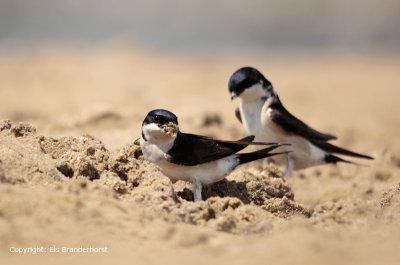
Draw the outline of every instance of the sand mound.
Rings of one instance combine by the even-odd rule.
[[[9,121],[0,122],[0,178],[1,182],[13,184],[20,183],[46,183],[49,181],[62,181],[62,175],[56,170],[55,163],[40,147],[36,133],[36,129],[27,124],[20,124],[14,125]]]

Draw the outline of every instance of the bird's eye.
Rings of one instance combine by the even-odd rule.
[[[157,123],[161,123],[163,121],[163,117],[161,116],[157,115],[154,117],[154,121]]]

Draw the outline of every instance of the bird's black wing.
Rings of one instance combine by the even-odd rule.
[[[237,141],[226,141],[213,139],[209,137],[191,134],[187,134],[179,132],[172,148],[167,153],[167,157],[168,161],[175,164],[191,166],[217,160],[228,156],[234,154],[248,146],[249,144],[266,145],[270,145],[273,143],[252,143],[254,136],[248,136]]]
[[[287,111],[282,104],[277,95],[270,107],[272,111],[271,116],[272,121],[282,128],[284,131],[298,135],[310,140],[328,141],[329,140],[337,139],[337,137],[332,135],[319,132],[313,129]]]
[[[242,121],[241,114],[239,108],[236,108],[235,111],[235,115],[239,122],[242,123],[244,123]]]
[[[373,157],[366,155],[361,154],[342,148],[331,144],[325,141],[311,140],[311,144],[312,143],[323,150],[330,153],[334,153],[343,155],[361,158],[368,159],[374,159]]]

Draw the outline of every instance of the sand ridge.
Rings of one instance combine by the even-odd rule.
[[[3,230],[1,244],[5,250],[9,244],[18,245],[28,245],[37,242],[45,246],[54,245],[54,242],[64,242],[67,230],[69,242],[78,242],[82,231],[95,242],[110,236],[116,240],[129,231],[129,236],[146,241],[172,240],[169,244],[185,247],[212,244],[214,236],[212,231],[240,235],[271,234],[289,225],[285,221],[289,218],[307,225],[332,229],[368,226],[364,219],[368,216],[380,223],[392,224],[399,216],[399,212],[389,211],[400,208],[400,183],[383,192],[377,206],[361,199],[322,203],[312,209],[296,202],[294,193],[282,178],[279,170],[272,166],[265,166],[261,169],[253,166],[244,167],[222,181],[207,187],[203,190],[204,201],[194,203],[190,185],[184,182],[178,182],[175,186],[180,202],[175,204],[170,195],[167,178],[153,165],[144,160],[139,146],[131,143],[115,151],[107,150],[103,143],[91,136],[54,138],[38,135],[32,125],[3,121],[0,126],[0,162],[1,191],[5,199],[0,204]],[[187,225],[206,228],[205,232],[190,232],[184,240],[179,229],[185,230]],[[398,167],[397,158],[392,156],[390,161]],[[75,223],[76,227],[71,231],[69,227]],[[42,210],[37,208],[45,205],[49,206]],[[44,234],[42,228],[49,232]],[[25,233],[31,227],[31,231]]]

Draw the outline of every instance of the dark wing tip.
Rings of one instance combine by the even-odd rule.
[[[239,165],[242,164],[250,162],[256,160],[277,155],[286,154],[290,152],[290,151],[279,152],[273,153],[271,153],[269,152],[280,146],[281,145],[277,144],[270,147],[263,149],[250,153],[244,153],[238,154],[239,164]]]
[[[284,143],[272,142],[252,142],[248,144],[253,145],[273,145],[286,146],[290,146],[291,144]]]
[[[328,154],[325,158],[325,162],[330,163],[337,164],[335,163],[341,162],[349,164],[352,164],[358,166],[365,167],[369,167],[369,165],[366,165],[358,163],[352,161],[346,160],[334,155],[330,154]]]
[[[349,156],[366,159],[373,160],[374,158],[370,156],[358,153],[342,148],[332,144],[325,141],[321,141],[311,140],[311,143],[325,151],[329,153],[334,153],[342,155]]]
[[[281,144],[275,144],[271,146],[263,149],[258,150],[252,153],[267,153],[281,146]]]
[[[247,136],[243,138],[238,140],[237,142],[249,142],[249,143],[253,141],[255,138],[255,136],[254,135],[250,135],[248,136]]]
[[[325,134],[326,138],[326,140],[337,140],[338,138],[336,136],[329,134]]]
[[[367,155],[363,155],[362,154],[363,158],[371,160],[374,160],[375,158]]]

